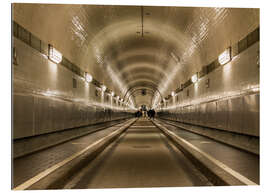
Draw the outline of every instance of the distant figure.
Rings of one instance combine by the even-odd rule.
[[[155,113],[154,109],[150,109],[147,113],[150,119],[154,119],[155,115]]]
[[[155,116],[156,113],[154,109],[152,109],[152,117],[154,120]]]
[[[148,116],[151,120],[151,110],[148,110],[147,113]]]
[[[142,117],[142,111],[140,109],[139,113],[139,117]]]
[[[143,110],[142,113],[143,117],[146,117],[146,111]]]
[[[142,114],[141,111],[137,111],[135,114],[135,117],[141,117]]]

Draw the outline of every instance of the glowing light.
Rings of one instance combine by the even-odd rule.
[[[112,96],[116,95],[115,94],[112,90],[111,95]]]
[[[258,86],[257,88],[254,88],[250,89],[254,92],[256,92],[260,91],[260,89]]]
[[[49,45],[49,59],[58,64],[59,63],[62,61],[62,54],[54,48],[53,47],[52,45]]]
[[[228,49],[230,48],[226,49],[223,53],[219,55],[218,60],[221,65],[223,65],[227,63],[231,60],[230,49]]]
[[[195,74],[191,77],[191,81],[194,83],[197,82],[198,78],[197,74]]]
[[[93,78],[90,74],[86,73],[85,76],[85,80],[88,82],[92,82]]]
[[[175,96],[175,92],[173,90],[171,93],[172,96]]]
[[[107,87],[104,85],[102,85],[101,88],[103,92],[105,92]]]
[[[56,96],[60,94],[59,91],[54,91],[48,90],[44,92],[41,93],[45,96],[52,97],[52,96]]]

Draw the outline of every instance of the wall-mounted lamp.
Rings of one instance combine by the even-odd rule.
[[[196,74],[195,74],[191,77],[191,81],[194,83],[197,82],[198,78],[197,72]]]
[[[111,95],[112,96],[116,95],[115,94],[112,90]]]
[[[173,96],[175,96],[175,92],[173,90],[171,93],[171,96],[175,97]]]
[[[218,60],[221,65],[223,65],[227,63],[231,60],[231,55],[230,48],[227,48],[223,53],[219,55]]]
[[[49,59],[58,64],[59,63],[62,61],[62,54],[58,51],[51,45],[49,45],[49,57],[48,55]]]
[[[105,92],[107,87],[104,85],[102,85],[101,88],[103,92]]]
[[[85,78],[86,82],[89,82],[87,83],[92,82],[93,78],[90,74],[86,73],[85,74]]]

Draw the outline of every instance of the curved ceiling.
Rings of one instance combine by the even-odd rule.
[[[53,45],[68,59],[90,73],[99,81],[104,84],[122,98],[126,95],[130,95],[136,106],[146,103],[151,106],[151,101],[155,101],[153,97],[158,96],[158,92],[165,97],[193,74],[212,61],[225,49],[259,26],[259,9],[221,8],[178,7],[128,6],[72,5],[26,4],[14,4],[13,19],[44,41]],[[135,92],[127,94],[133,90],[139,90],[144,88],[152,90],[143,96]]]

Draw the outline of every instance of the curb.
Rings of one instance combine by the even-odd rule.
[[[202,151],[184,139],[178,136],[162,125],[153,121],[152,121],[154,125],[158,127],[176,146],[181,151],[185,154],[185,155],[208,179],[208,180],[216,186],[226,186],[230,185],[234,186],[239,185],[258,185],[227,166],[221,162],[217,160],[208,154]]]
[[[248,152],[251,153],[258,155],[260,154],[259,147],[259,137],[244,135],[239,134],[241,133],[236,133],[224,130],[205,127],[197,125],[194,125],[177,121],[163,118],[160,118],[161,121],[165,122],[165,123],[191,132],[204,136],[237,148]],[[247,144],[251,144],[252,145],[247,145]]]
[[[58,189],[69,180],[69,177],[82,168],[87,163],[94,159],[98,154],[104,150],[107,146],[109,144],[122,134],[125,130],[133,124],[137,119],[133,119],[126,124],[115,131],[95,142],[79,152],[76,153],[68,158],[49,168],[30,179],[18,186],[12,190],[27,190],[54,189]]]

